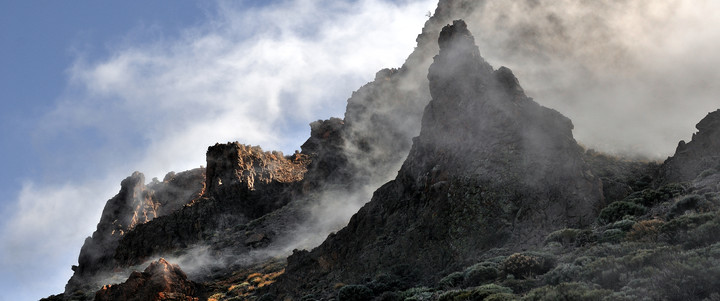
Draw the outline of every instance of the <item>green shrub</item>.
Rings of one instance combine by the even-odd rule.
[[[684,245],[687,248],[695,248],[712,244],[720,241],[720,218],[715,218],[701,225],[694,229],[688,231]]]
[[[589,286],[585,283],[572,282],[568,283],[562,283],[556,286],[545,286],[531,290],[528,294],[523,297],[522,300],[527,301],[551,301],[562,300],[585,301],[601,301],[605,296],[609,295],[611,291]]]
[[[587,229],[583,230],[581,230],[577,237],[576,242],[575,241],[576,246],[584,246],[597,242],[599,239],[598,234],[591,230]]]
[[[635,192],[631,194],[621,201],[636,203],[645,206],[651,206],[654,204],[659,203],[661,199],[661,195],[656,191],[652,189],[643,189],[645,190]]]
[[[569,228],[558,230],[551,233],[547,236],[545,240],[545,244],[552,242],[556,242],[560,243],[565,246],[571,244],[575,244],[577,240],[579,235],[581,234],[582,230]]]
[[[659,267],[659,272],[654,275],[652,281],[654,286],[658,288],[657,294],[665,300],[707,300],[713,293],[717,293],[720,286],[720,262],[713,258],[706,258],[702,256],[690,256],[681,260],[668,261]]]
[[[631,230],[636,221],[628,219],[624,219],[614,223],[609,226],[610,229],[618,229],[623,231],[627,231]]]
[[[693,195],[688,195],[678,200],[671,208],[667,218],[671,219],[684,214],[687,211],[702,212],[706,212],[712,210],[712,206],[703,196],[692,194]]]
[[[432,296],[432,292],[433,290],[427,287],[415,287],[406,290],[400,293],[399,294],[402,300],[408,301],[413,300],[429,300]]]
[[[672,183],[663,186],[657,190],[660,195],[662,201],[668,200],[674,197],[677,197],[684,194],[688,191],[687,184],[681,183]]]
[[[648,210],[645,206],[630,202],[624,201],[618,201],[620,202],[615,202],[609,205],[605,208],[601,210],[598,219],[600,222],[605,224],[615,222],[621,220],[626,216],[639,216],[644,214]]]
[[[491,282],[495,280],[498,276],[498,272],[496,263],[484,262],[479,264],[474,265],[465,270],[464,275],[464,281],[463,283],[465,287],[477,286]]]
[[[517,278],[532,278],[538,275],[542,275],[551,269],[554,265],[554,259],[551,255],[532,252],[526,252],[524,253],[516,253],[511,255],[506,258],[502,265],[503,270],[506,274],[510,274]]]
[[[502,286],[510,288],[515,294],[523,294],[535,288],[544,284],[540,279],[516,279],[512,276],[510,276],[498,283]]]
[[[558,265],[553,269],[547,273],[543,275],[543,281],[548,284],[553,285],[557,285],[561,283],[566,282],[576,281],[580,279],[583,272],[583,267],[577,265],[572,263],[563,263]]]
[[[473,289],[465,290],[453,291],[449,291],[444,293],[439,297],[438,301],[480,301],[484,300],[491,295],[504,293],[505,294],[512,294],[512,290],[509,288],[501,286],[494,284],[488,284],[486,285],[480,286]]]
[[[625,236],[626,233],[623,230],[619,229],[609,229],[605,231],[602,234],[601,242],[618,242],[622,240]]]
[[[400,289],[400,282],[397,276],[384,273],[376,276],[374,280],[366,284],[373,292],[376,296],[386,291],[394,291]]]
[[[699,214],[695,213],[696,214],[688,214],[680,216],[667,222],[660,227],[660,231],[659,238],[663,241],[673,244],[684,243],[688,238],[688,232],[714,219],[718,218],[716,213],[703,213]]]
[[[338,292],[338,301],[363,301],[372,300],[374,296],[373,291],[365,285],[346,285],[341,288]]]
[[[386,291],[379,297],[379,301],[403,301],[404,299],[398,293],[394,292]]]
[[[511,293],[497,293],[495,294],[489,295],[488,297],[483,300],[485,301],[511,301],[520,300],[519,297]]]
[[[464,281],[465,275],[463,272],[455,272],[446,276],[439,281],[439,287],[444,289],[457,288],[462,286]]]

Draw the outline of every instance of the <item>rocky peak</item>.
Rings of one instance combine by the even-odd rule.
[[[720,110],[712,111],[696,125],[698,132],[693,135],[690,142],[680,141],[674,155],[666,160],[661,168],[660,180],[661,184],[691,181],[704,171],[710,169],[720,170]]]
[[[162,258],[157,261],[151,263],[142,273],[138,272],[133,272],[125,283],[114,285],[106,285],[95,294],[95,301],[114,300],[136,300],[140,301],[151,300],[155,301],[166,300],[186,300],[188,301],[199,300],[196,296],[198,292],[198,285],[188,280],[186,275],[177,265],[171,264]]]
[[[466,264],[490,248],[505,248],[519,250],[540,243],[549,232],[566,227],[582,227],[592,223],[603,201],[600,181],[592,175],[582,158],[583,152],[572,137],[572,122],[558,112],[541,106],[526,96],[512,72],[505,67],[495,71],[482,59],[464,21],[456,21],[443,29],[438,40],[441,49],[429,69],[428,79],[432,99],[423,113],[420,135],[414,139],[410,152],[396,178],[376,191],[372,199],[351,220],[347,227],[329,237],[322,245],[311,252],[298,252],[289,258],[287,272],[280,285],[287,287],[315,281],[352,283],[381,272],[393,270],[388,264],[412,266],[414,275],[438,275]],[[432,282],[434,276],[420,276],[419,282]]]

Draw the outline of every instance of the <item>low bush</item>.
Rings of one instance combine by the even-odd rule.
[[[645,220],[633,224],[632,228],[627,235],[627,239],[638,241],[642,241],[655,242],[662,226],[665,222],[661,220],[655,219]]]
[[[365,285],[346,285],[341,288],[338,292],[338,301],[363,301],[372,300],[374,296],[373,291]]]
[[[438,301],[481,301],[492,295],[499,294],[512,294],[512,290],[509,288],[501,286],[494,284],[488,284],[467,290],[451,291],[443,293],[439,298]]]
[[[629,219],[625,219],[615,222],[608,227],[611,229],[618,229],[623,231],[627,231],[631,230],[631,229],[636,222],[636,221]]]
[[[387,291],[389,292],[385,292],[379,297],[379,301],[403,301],[404,299],[398,293],[394,292],[391,292]]]
[[[673,244],[678,244],[686,241],[688,237],[688,233],[690,230],[698,228],[699,226],[717,218],[716,213],[694,213],[680,216],[669,221],[660,226],[659,240]]]
[[[547,236],[545,240],[545,244],[552,242],[556,242],[560,243],[564,246],[575,244],[579,236],[582,232],[582,230],[569,228],[558,230],[551,233]]]
[[[385,273],[378,275],[370,282],[365,285],[372,290],[375,295],[379,295],[387,291],[393,291],[401,289],[400,285],[400,281],[397,276],[389,274]]]
[[[429,300],[433,295],[433,290],[427,287],[414,287],[416,288],[411,288],[404,291],[398,294],[402,300],[408,301],[415,300]]]
[[[464,287],[476,286],[488,283],[494,281],[498,276],[497,264],[490,262],[483,262],[472,266],[468,268],[464,272],[464,279],[463,283]]]
[[[502,264],[502,268],[504,272],[518,278],[526,279],[527,278],[533,278],[538,275],[542,275],[552,269],[555,263],[554,259],[551,255],[532,252],[526,252],[524,253],[516,253],[508,256]]]
[[[626,232],[620,229],[608,229],[602,233],[601,242],[618,242],[625,238]]]
[[[670,212],[668,214],[668,218],[671,219],[684,214],[689,211],[697,213],[706,212],[712,210],[713,205],[709,202],[702,196],[694,194],[692,194],[681,198],[670,208]]]
[[[601,301],[605,296],[609,295],[612,291],[601,289],[597,287],[588,285],[584,283],[572,282],[564,283],[554,286],[545,286],[531,290],[531,291],[521,299],[524,301],[551,301],[562,300],[585,301]]]
[[[645,206],[638,204],[630,202],[624,201],[621,201],[612,203],[605,208],[601,210],[598,219],[601,223],[606,224],[614,222],[621,220],[627,216],[639,216],[644,214],[648,210]]]
[[[465,273],[461,272],[455,272],[446,276],[439,281],[439,287],[443,289],[445,289],[458,288],[462,286],[465,278]]]
[[[520,300],[520,298],[514,294],[510,293],[498,293],[490,295],[483,300],[485,301],[511,301]]]

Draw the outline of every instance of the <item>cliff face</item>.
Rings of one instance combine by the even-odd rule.
[[[488,249],[498,247],[521,249],[540,243],[549,232],[566,227],[584,227],[593,222],[603,202],[601,183],[592,174],[582,158],[583,153],[572,137],[570,120],[553,110],[542,107],[527,97],[510,70],[505,67],[495,71],[481,57],[464,22],[457,21],[443,29],[439,37],[440,53],[430,68],[428,76],[432,99],[425,109],[420,135],[414,139],[412,148],[396,179],[378,189],[371,200],[351,220],[348,226],[329,238],[319,247],[311,252],[299,252],[288,258],[288,270],[283,279],[288,286],[297,288],[315,281],[356,282],[399,265],[411,266],[415,274],[422,275],[418,281],[429,283],[437,280],[435,276],[458,268],[479,257]]]
[[[691,142],[680,141],[677,147],[675,154],[667,159],[661,168],[660,183],[665,184],[675,182],[686,182],[691,181],[706,170],[716,172],[720,169],[720,109],[710,113],[696,125],[698,132],[693,134]]]
[[[206,243],[220,232],[248,222],[278,209],[299,196],[302,190],[301,181],[306,173],[309,160],[307,156],[300,154],[285,157],[279,152],[265,152],[258,147],[245,146],[238,143],[227,143],[209,147],[207,153],[206,189],[203,197],[190,206],[185,207],[167,216],[139,226],[121,239],[114,253],[115,261],[122,266],[130,266],[139,264],[153,256],[190,247],[198,243]]]
[[[121,182],[121,188],[118,194],[106,203],[96,230],[91,237],[87,238],[81,250],[78,261],[78,266],[73,266],[74,274],[70,280],[66,289],[71,292],[87,284],[94,274],[101,270],[116,265],[113,256],[121,238],[137,227],[154,219],[168,214],[200,198],[204,190],[204,180],[205,170],[201,168],[175,174],[176,173],[168,173],[162,182],[156,181],[146,185],[143,173],[136,172]]]

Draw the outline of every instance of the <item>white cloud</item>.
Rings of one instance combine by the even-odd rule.
[[[720,71],[716,67],[720,62],[720,19],[709,13],[720,9],[720,2],[710,0],[628,1],[600,1],[580,2],[572,0],[541,0],[537,1],[489,1],[469,19],[469,27],[474,33],[482,54],[494,66],[506,65],[512,69],[529,95],[542,104],[556,109],[573,120],[576,140],[603,151],[632,152],[662,159],[673,153],[679,139],[688,139],[695,130],[694,125],[709,112],[718,108],[720,89]]]
[[[58,291],[71,275],[70,264],[77,264],[77,256],[84,239],[91,234],[98,220],[93,220],[104,206],[104,198],[117,192],[119,185],[117,178],[109,177],[102,181],[90,181],[82,183],[66,183],[59,186],[39,187],[31,182],[23,184],[16,204],[6,211],[12,213],[3,223],[3,227],[0,231],[0,269],[4,285],[9,285],[13,290],[3,289],[4,292],[26,293],[22,300],[28,297],[41,291],[45,296],[33,295],[35,299],[47,296]]]
[[[70,78],[69,92],[58,100],[56,108],[38,125],[36,141],[49,149],[57,147],[53,142],[64,141],[63,151],[47,151],[58,158],[57,174],[45,177],[73,179],[51,183],[37,178],[24,185],[1,230],[2,279],[17,278],[15,290],[38,298],[62,291],[83,241],[94,229],[105,201],[118,191],[119,182],[134,170],[144,171],[148,178],[204,165],[206,147],[217,142],[235,141],[291,152],[309,136],[309,121],[343,115],[346,100],[355,89],[374,78],[374,72],[386,67],[399,67],[412,50],[428,10],[434,9],[435,1],[427,0],[395,3],[381,0],[335,1],[294,0],[281,2],[258,8],[247,8],[229,1],[220,1],[217,10],[204,22],[173,37],[165,37],[153,42],[139,42],[130,34],[104,59],[79,58],[68,70]],[[35,284],[41,278],[44,285]]]

